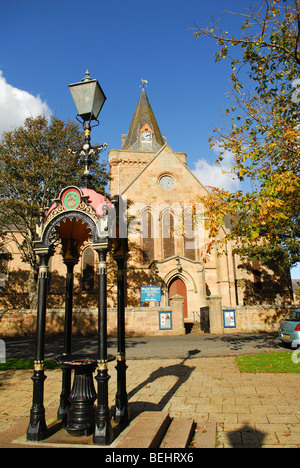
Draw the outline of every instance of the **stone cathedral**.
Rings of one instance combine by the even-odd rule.
[[[184,297],[184,318],[193,321],[198,319],[199,309],[206,306],[208,295],[221,296],[223,305],[242,305],[246,302],[247,288],[259,293],[262,287],[257,265],[249,269],[242,264],[241,260],[233,251],[232,245],[227,244],[227,252],[220,255],[216,246],[209,257],[204,262],[203,251],[205,246],[210,240],[204,226],[205,213],[200,205],[196,209],[193,202],[198,196],[207,195],[207,190],[187,167],[187,155],[183,152],[176,152],[167,144],[167,140],[161,132],[145,90],[143,86],[127,135],[122,135],[122,149],[109,151],[109,160],[111,177],[110,188],[111,195],[118,194],[127,202],[129,212],[128,231],[131,254],[128,264],[128,305],[139,304],[139,286],[146,284],[161,285],[161,306],[168,306],[170,297],[177,294]],[[219,236],[225,234],[221,229]]]

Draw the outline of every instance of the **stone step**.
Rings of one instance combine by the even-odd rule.
[[[194,434],[195,428],[195,424],[193,418],[187,418],[179,417],[172,420],[170,425],[160,445],[160,448],[188,448]]]
[[[201,423],[201,426],[194,422],[192,418],[177,417],[172,420],[167,412],[149,412],[144,412],[137,416],[127,428],[123,432],[116,441],[113,448],[160,448],[165,449],[170,448],[215,448],[216,442],[216,423]]]
[[[216,446],[217,424],[214,422],[203,422],[196,425],[195,432],[193,437],[192,448],[215,448]]]
[[[185,325],[186,334],[197,335],[199,335],[201,332],[200,322],[186,322]]]
[[[170,424],[171,420],[167,412],[156,412],[146,411],[137,416],[127,429],[124,436],[116,446],[116,448],[158,448]]]

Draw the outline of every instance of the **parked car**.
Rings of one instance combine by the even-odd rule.
[[[300,344],[300,309],[295,309],[290,311],[280,325],[279,332],[279,338],[282,342],[286,343],[291,344],[292,348],[297,348]]]

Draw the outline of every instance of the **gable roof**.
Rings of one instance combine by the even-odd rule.
[[[149,167],[165,150],[169,150],[170,154],[179,162],[183,169],[189,173],[193,178],[195,181],[206,194],[208,194],[208,190],[206,188],[197,178],[193,173],[180,159],[176,154],[170,147],[169,145],[165,144],[155,155],[143,168],[137,175],[137,176],[132,179],[122,192],[123,195],[135,182]]]
[[[162,136],[158,125],[151,106],[144,88],[142,89],[139,100],[127,134],[122,147],[123,150],[144,151],[157,151],[166,143]],[[152,142],[144,144],[141,141],[140,134],[141,130],[146,124],[152,129]]]

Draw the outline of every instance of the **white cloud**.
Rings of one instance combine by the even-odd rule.
[[[23,125],[24,121],[27,117],[35,117],[42,114],[48,116],[52,113],[46,103],[41,100],[40,96],[34,96],[28,92],[14,87],[6,82],[0,69],[0,135],[4,131],[8,131],[16,127]]]
[[[240,189],[240,182],[236,176],[231,173],[231,169],[234,164],[234,158],[233,154],[229,151],[225,151],[223,155],[223,159],[220,164],[213,163],[213,164],[208,163],[205,159],[200,159],[196,161],[195,166],[193,173],[204,186],[209,187],[209,186],[230,191],[235,191]],[[216,147],[212,148],[216,154],[219,153],[219,149]]]
[[[292,83],[292,87],[295,89],[292,94],[292,98],[291,99],[293,103],[298,104],[299,104],[300,100],[300,79],[295,79]]]

